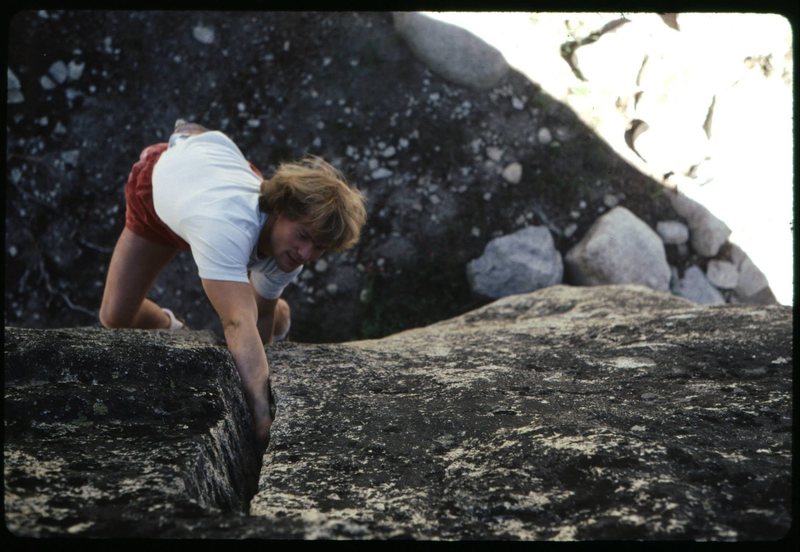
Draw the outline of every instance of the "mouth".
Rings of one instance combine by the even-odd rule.
[[[302,262],[289,252],[287,252],[287,256],[292,264],[298,266],[302,264]]]

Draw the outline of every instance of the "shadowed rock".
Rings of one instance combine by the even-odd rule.
[[[236,511],[237,500],[197,490],[202,473],[235,463],[215,461],[212,436],[248,431],[237,379],[225,349],[159,333],[6,329],[6,524],[19,534],[109,534],[234,538],[603,539],[758,540],[780,538],[790,528],[792,310],[783,306],[703,306],[639,286],[555,287],[508,297],[460,317],[377,340],[321,345],[282,343],[268,349],[278,412],[249,514]]]
[[[5,327],[5,435],[4,448],[5,526],[16,536],[166,536],[176,530],[184,536],[191,528],[191,520],[215,511],[247,512],[260,464],[251,439],[252,426],[234,365],[226,349],[218,346],[207,332],[183,332],[109,331],[92,328],[41,330]]]

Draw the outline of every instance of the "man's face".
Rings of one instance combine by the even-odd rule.
[[[307,226],[300,221],[293,221],[278,214],[272,227],[269,240],[271,253],[279,268],[285,272],[291,272],[301,265],[305,265],[318,259],[326,251],[313,242],[312,236]]]

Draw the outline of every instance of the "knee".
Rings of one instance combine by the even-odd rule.
[[[274,331],[275,335],[280,335],[284,333],[289,326],[291,317],[291,310],[287,302],[283,299],[279,299],[275,307],[275,312],[274,316],[275,320],[274,327]]]
[[[114,309],[107,304],[103,303],[100,308],[98,317],[100,322],[103,327],[110,329],[127,328],[131,326],[131,321],[119,311]]]
[[[282,318],[289,319],[291,314],[291,310],[288,304],[289,303],[280,297],[276,305],[276,314]]]

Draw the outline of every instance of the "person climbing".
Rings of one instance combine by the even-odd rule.
[[[269,368],[264,346],[287,335],[291,322],[290,306],[281,296],[284,288],[296,278],[304,266],[329,251],[340,252],[356,245],[366,218],[365,195],[337,170],[319,157],[307,156],[298,161],[281,163],[270,179],[264,179],[260,171],[246,159],[236,144],[225,134],[179,119],[167,143],[158,143],[145,148],[131,170],[125,188],[126,208],[125,225],[112,253],[99,313],[100,323],[107,328],[138,328],[178,330],[186,326],[170,309],[161,307],[146,296],[161,271],[180,250],[189,250],[197,266],[204,291],[220,319],[227,346],[236,365],[253,418],[257,442],[265,445],[272,422],[269,385]]]

